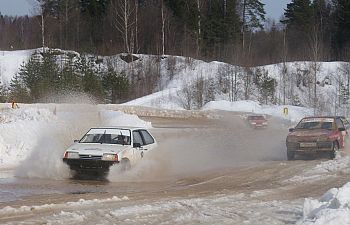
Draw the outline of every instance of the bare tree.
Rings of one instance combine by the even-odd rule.
[[[320,64],[319,62],[321,54],[321,45],[322,41],[321,40],[319,26],[316,24],[314,24],[313,29],[309,36],[309,43],[311,52],[312,62],[311,68],[313,73],[313,100],[314,114],[316,114],[317,104],[318,99],[317,98],[317,72],[318,72],[320,68]]]
[[[135,18],[133,15],[135,12],[135,6],[128,0],[115,0],[111,2],[111,6],[113,17],[113,25],[122,35],[123,40],[124,44],[124,49],[126,53],[131,54],[134,52],[134,45],[133,41],[134,39],[133,28],[135,25]]]
[[[162,54],[164,57],[165,53],[165,22],[164,7],[164,3],[165,2],[161,1],[161,17],[162,27],[161,25],[162,29],[161,27],[162,33]]]
[[[197,49],[196,56],[199,57],[200,51],[201,34],[201,11],[200,0],[197,0],[197,7],[198,13],[197,24],[198,28],[197,35]],[[224,2],[226,3],[226,1]],[[226,4],[224,5],[226,6]]]

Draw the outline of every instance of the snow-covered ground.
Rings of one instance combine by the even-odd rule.
[[[306,198],[304,203],[303,212],[303,218],[299,221],[298,221],[297,225],[331,225],[350,224],[350,182],[339,188],[335,188],[331,189],[324,194],[320,199],[314,199]]]

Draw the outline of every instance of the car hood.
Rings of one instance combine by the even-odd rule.
[[[74,151],[79,153],[80,154],[84,154],[101,155],[102,157],[103,153],[117,153],[132,147],[129,145],[119,145],[113,144],[85,143],[75,143],[66,150],[69,151]]]
[[[299,137],[313,137],[318,136],[329,135],[332,131],[321,129],[316,129],[314,130],[295,130],[294,132],[290,133],[290,136]]]

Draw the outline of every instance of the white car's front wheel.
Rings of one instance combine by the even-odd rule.
[[[126,171],[131,169],[131,164],[129,159],[128,158],[124,158],[120,161],[120,165],[121,171]]]

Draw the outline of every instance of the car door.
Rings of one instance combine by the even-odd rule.
[[[149,151],[153,150],[154,149],[156,145],[156,141],[155,140],[150,133],[146,130],[140,130],[141,135],[143,139],[144,143],[143,149],[148,152]]]
[[[133,159],[134,161],[138,161],[139,159],[143,158],[144,154],[144,149],[143,149],[145,144],[141,134],[140,131],[141,130],[134,130],[133,133],[133,145],[138,144],[140,144],[140,147],[133,147]]]
[[[133,133],[134,139],[134,143],[140,143],[141,145],[141,147],[135,148],[135,152],[134,157],[135,155],[135,160],[142,159],[147,152],[151,151],[156,145],[156,141],[148,131],[143,129],[139,129],[141,130],[134,130]]]

